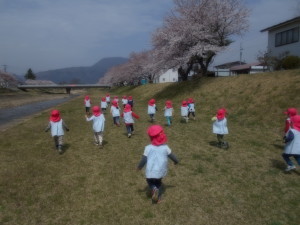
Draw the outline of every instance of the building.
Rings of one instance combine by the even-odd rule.
[[[277,57],[287,52],[291,55],[297,56],[300,57],[300,43],[299,38],[300,16],[294,18],[261,30],[261,32],[269,31],[268,32],[268,51],[271,57],[272,56]]]
[[[156,83],[174,82],[178,82],[178,73],[177,69],[170,69],[162,73],[155,78],[153,82]]]
[[[215,66],[214,72],[216,77],[231,76],[233,75],[230,69],[231,67],[236,66],[242,65],[246,63],[239,61],[233,61],[235,62],[231,62]]]
[[[240,65],[231,67],[230,70],[232,75],[247,74],[252,74],[259,73],[267,71],[267,66],[263,66],[262,63],[256,62],[253,63]]]

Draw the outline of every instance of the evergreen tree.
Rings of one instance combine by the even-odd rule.
[[[26,81],[27,79],[34,80],[36,79],[36,76],[33,72],[31,68],[29,69],[28,70],[24,77],[25,77]]]

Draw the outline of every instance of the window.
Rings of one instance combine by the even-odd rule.
[[[165,81],[165,78],[164,78],[161,80]]]
[[[299,27],[298,27],[285,31],[278,33],[275,36],[275,47],[276,47],[292,43],[298,42],[299,40]]]

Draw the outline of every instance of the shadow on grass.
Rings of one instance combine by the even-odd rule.
[[[276,148],[282,150],[284,149],[284,145],[275,144],[271,144]]]
[[[273,167],[277,169],[285,171],[284,170],[286,167],[286,165],[283,161],[272,159],[271,160],[272,167]]]

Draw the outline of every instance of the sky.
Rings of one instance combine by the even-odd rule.
[[[173,0],[40,0],[0,0],[0,69],[19,75],[24,75],[30,67],[35,72],[69,67],[84,66],[91,66],[103,58],[110,57],[128,57],[130,53],[143,51],[151,49],[151,34],[162,25],[164,16],[173,8]],[[241,37],[233,37],[235,42],[215,58],[213,65],[240,60],[240,46],[242,46],[242,60],[248,63],[255,62],[258,52],[266,50],[267,46],[267,32],[260,33],[260,30],[300,15],[300,0],[244,0],[251,11],[249,19],[250,24],[249,31]]]

